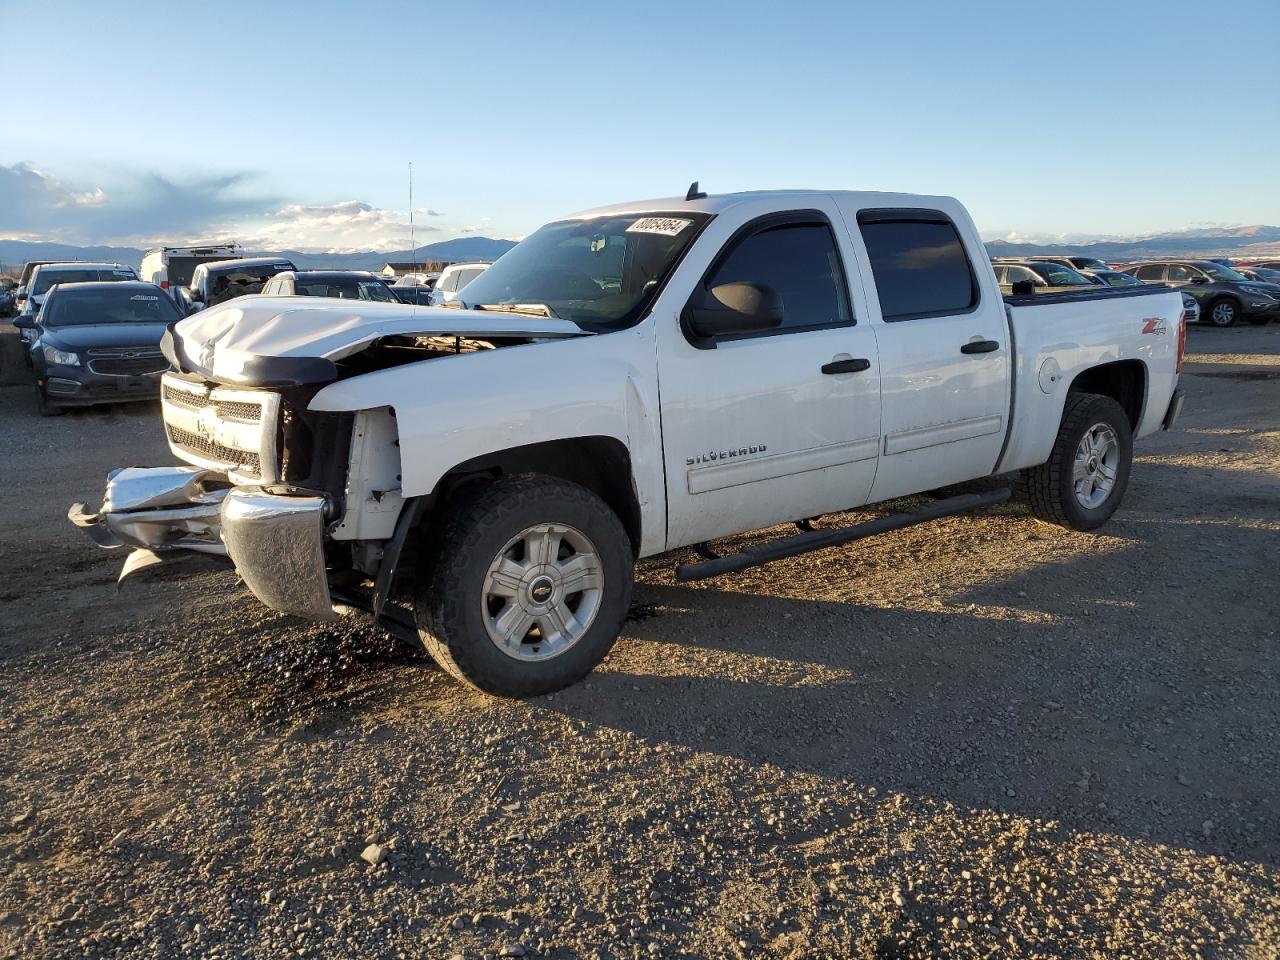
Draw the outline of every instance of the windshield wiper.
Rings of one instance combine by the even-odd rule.
[[[490,304],[472,304],[470,309],[485,311],[504,312],[537,316],[555,319],[561,319],[557,313],[548,305],[544,303],[519,303],[507,304],[494,303]]]

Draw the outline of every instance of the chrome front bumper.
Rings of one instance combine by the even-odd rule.
[[[266,605],[282,612],[318,620],[337,619],[329,592],[324,553],[325,500],[320,497],[276,495],[254,487],[229,487],[223,475],[192,467],[126,468],[109,475],[103,506],[98,513],[87,513],[83,504],[72,504],[67,517],[104,548],[134,547],[121,572],[120,581],[142,569],[191,552],[227,557],[251,591]]]

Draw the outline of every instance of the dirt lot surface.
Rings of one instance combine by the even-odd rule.
[[[39,419],[29,387],[0,390],[0,957],[393,957],[1277,957],[1280,937],[1280,327],[1191,331],[1187,412],[1179,430],[1142,442],[1126,504],[1099,536],[1039,524],[1017,506],[949,520],[691,587],[673,584],[673,556],[643,563],[632,619],[611,656],[586,684],[525,704],[487,699],[452,682],[423,657],[356,623],[319,627],[270,613],[224,572],[114,589],[120,558],[95,549],[63,519],[71,500],[96,502],[109,467],[169,463],[154,405]],[[387,860],[372,867],[359,858],[369,843],[384,844]]]

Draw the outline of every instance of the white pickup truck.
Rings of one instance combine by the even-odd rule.
[[[1117,509],[1127,487],[1134,439],[1172,425],[1182,404],[1177,384],[1185,334],[1182,296],[1164,287],[1098,288],[1081,293],[1002,296],[975,227],[961,204],[951,198],[858,192],[766,192],[707,197],[693,187],[685,198],[619,204],[558,219],[532,234],[476,279],[450,308],[300,298],[244,297],[180,321],[166,335],[162,412],[172,452],[188,465],[114,472],[101,511],[72,506],[70,517],[102,545],[136,547],[122,573],[194,552],[226,557],[257,597],[277,610],[321,620],[360,608],[419,642],[451,674],[483,690],[508,697],[544,694],[580,680],[608,653],[628,610],[635,559],[693,545],[705,559],[678,567],[683,580],[713,575],[1006,499],[1010,488],[948,497],[916,510],[839,528],[805,523],[817,516],[1014,471],[1035,516],[1081,530],[1097,528]],[[793,520],[803,532],[718,558],[704,542]]]

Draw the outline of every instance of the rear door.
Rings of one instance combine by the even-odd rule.
[[[970,220],[959,211],[953,216],[941,210],[864,208],[846,212],[854,228],[874,310],[881,368],[882,434],[881,459],[870,499],[879,501],[992,473],[1004,442],[1009,404],[1010,347],[1004,303]]]
[[[874,332],[861,316],[856,316],[846,269],[852,252],[832,200],[815,194],[812,209],[718,217],[699,246],[718,251],[710,263],[698,267],[702,289],[739,280],[763,284],[782,294],[785,318],[781,327],[761,334],[719,338],[711,345],[686,336],[676,314],[658,325],[658,351],[665,469],[668,500],[668,548],[861,505],[869,495],[878,457],[880,412],[879,373]]]

